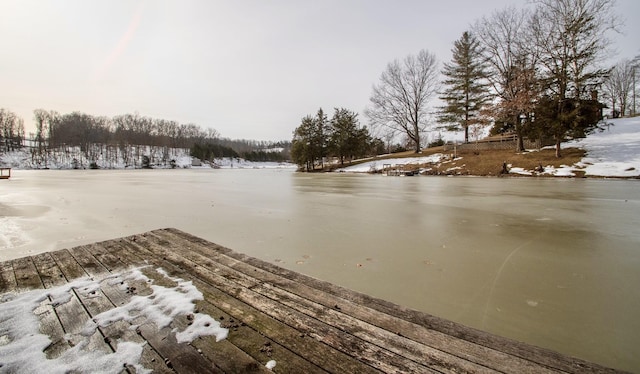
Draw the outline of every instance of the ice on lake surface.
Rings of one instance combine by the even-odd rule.
[[[524,341],[611,366],[632,369],[639,368],[640,352],[639,292],[640,234],[637,229],[640,195],[636,181],[563,179],[440,178],[436,177],[398,178],[352,174],[302,174],[287,170],[206,170],[94,171],[16,171],[11,181],[3,186],[0,202],[6,211],[23,213],[3,216],[0,256],[3,260],[172,226],[241,252],[349,288],[491,332]]]

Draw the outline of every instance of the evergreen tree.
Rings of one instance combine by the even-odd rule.
[[[305,116],[302,120],[301,124],[294,131],[291,152],[291,158],[300,168],[304,167],[308,171],[312,171],[314,164],[314,157],[312,144],[313,140],[314,126],[314,118],[311,116]]]
[[[343,108],[340,109],[336,108],[331,123],[330,151],[333,155],[340,158],[341,164],[344,164],[345,157],[354,157],[363,146],[359,144],[362,140],[362,136],[359,134],[357,114],[353,112]]]
[[[311,145],[314,160],[318,160],[321,166],[324,167],[324,158],[328,156],[329,146],[330,124],[327,117],[322,108],[320,108],[317,113],[313,123],[313,132]]]
[[[328,156],[334,156],[339,158],[342,165],[345,158],[353,159],[358,156],[363,156],[378,149],[372,149],[379,145],[371,137],[367,128],[359,126],[358,113],[342,108],[336,108],[332,118],[330,122],[321,108],[315,116],[308,115],[303,118],[300,125],[294,131],[291,149],[291,158],[300,168],[309,171],[313,171],[317,164],[324,168],[324,158]]]
[[[315,116],[308,115],[303,118],[301,124],[294,131],[294,136],[292,141],[291,156],[293,161],[300,167],[304,167],[308,171],[314,171],[316,163],[323,167],[324,165],[324,157],[328,156],[329,133],[330,129],[328,119],[321,107]]]
[[[451,63],[445,63],[442,73],[447,78],[443,81],[445,88],[440,98],[447,103],[441,109],[439,121],[443,123],[454,123],[463,129],[465,133],[465,142],[468,142],[470,125],[481,123],[480,111],[490,100],[489,85],[486,79],[488,75],[480,44],[469,32],[465,31],[460,39],[454,42],[453,55]]]

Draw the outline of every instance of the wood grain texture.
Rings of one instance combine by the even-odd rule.
[[[159,329],[152,323],[137,325],[122,321],[97,329],[91,340],[92,349],[114,351],[120,341],[145,343],[140,363],[155,372],[267,373],[266,362],[274,359],[277,363],[272,372],[296,373],[616,373],[617,371],[541,348],[503,338],[321,281],[237,252],[175,229],[164,229],[122,238],[0,263],[0,293],[56,287],[79,278],[108,279],[134,268],[140,269],[150,281],[131,280],[128,287],[102,280],[98,291],[89,292],[74,288],[70,302],[55,306],[44,303],[35,311],[39,318],[41,331],[52,337],[53,344],[44,352],[50,357],[55,357],[68,348],[86,323],[99,314],[129,302],[134,295],[152,294],[151,284],[173,287],[176,282],[156,271],[161,268],[170,275],[192,283],[205,298],[196,302],[196,313],[206,313],[229,329],[228,338],[217,343],[214,337],[200,337],[189,343],[177,343],[175,334],[191,324],[189,315],[176,316],[170,326]]]

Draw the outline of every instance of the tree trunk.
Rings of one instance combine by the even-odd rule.
[[[560,158],[562,157],[561,152],[561,143],[562,139],[560,137],[556,137],[555,152],[555,156],[556,158]]]
[[[520,134],[518,134],[517,137],[518,137],[517,142],[517,151],[520,152],[524,152],[525,150],[523,139],[523,136]]]
[[[465,137],[465,143],[468,143],[469,141],[469,108],[467,105],[465,108],[465,121],[464,125]],[[470,102],[469,101],[469,95],[467,91],[466,96],[466,103]]]
[[[522,132],[522,123],[520,122],[520,118],[518,114],[516,117],[515,115],[515,126],[517,139],[516,142],[516,151],[519,152],[524,152],[524,145]]]
[[[419,128],[417,122],[413,125],[413,129],[414,131],[413,136],[410,136],[410,140],[411,138],[414,142],[415,146],[415,153],[420,153],[421,149],[420,141],[420,137]]]

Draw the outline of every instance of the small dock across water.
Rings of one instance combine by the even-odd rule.
[[[0,168],[0,179],[9,179],[11,176],[11,168]]]
[[[327,283],[236,252],[175,229],[163,229],[137,235],[0,263],[0,294],[11,293],[22,294],[28,290],[53,288],[83,277],[101,279],[138,267],[156,284],[179,278],[191,282],[205,297],[196,302],[197,313],[206,313],[230,330],[227,338],[217,342],[213,336],[199,337],[189,343],[177,343],[174,329],[181,330],[190,324],[190,315],[176,316],[169,326],[159,329],[148,323],[132,329],[129,322],[122,321],[96,329],[89,348],[113,351],[124,342],[144,343],[140,363],[146,368],[163,373],[217,373],[271,372],[264,364],[274,360],[273,372],[293,373],[612,373],[616,371],[551,351],[496,336]],[[71,299],[59,304],[43,305],[38,315],[41,332],[48,335],[52,343],[45,351],[48,357],[57,357],[72,346],[73,337],[82,333],[83,327],[98,314],[129,302],[134,296],[148,294],[151,282],[132,282],[126,289],[105,281],[90,294],[76,291]],[[125,366],[123,371],[135,372],[132,367]],[[153,269],[164,268],[165,276]]]
[[[392,164],[383,164],[383,172],[388,176],[415,176],[419,172],[407,166],[409,165],[402,164],[390,165]]]

